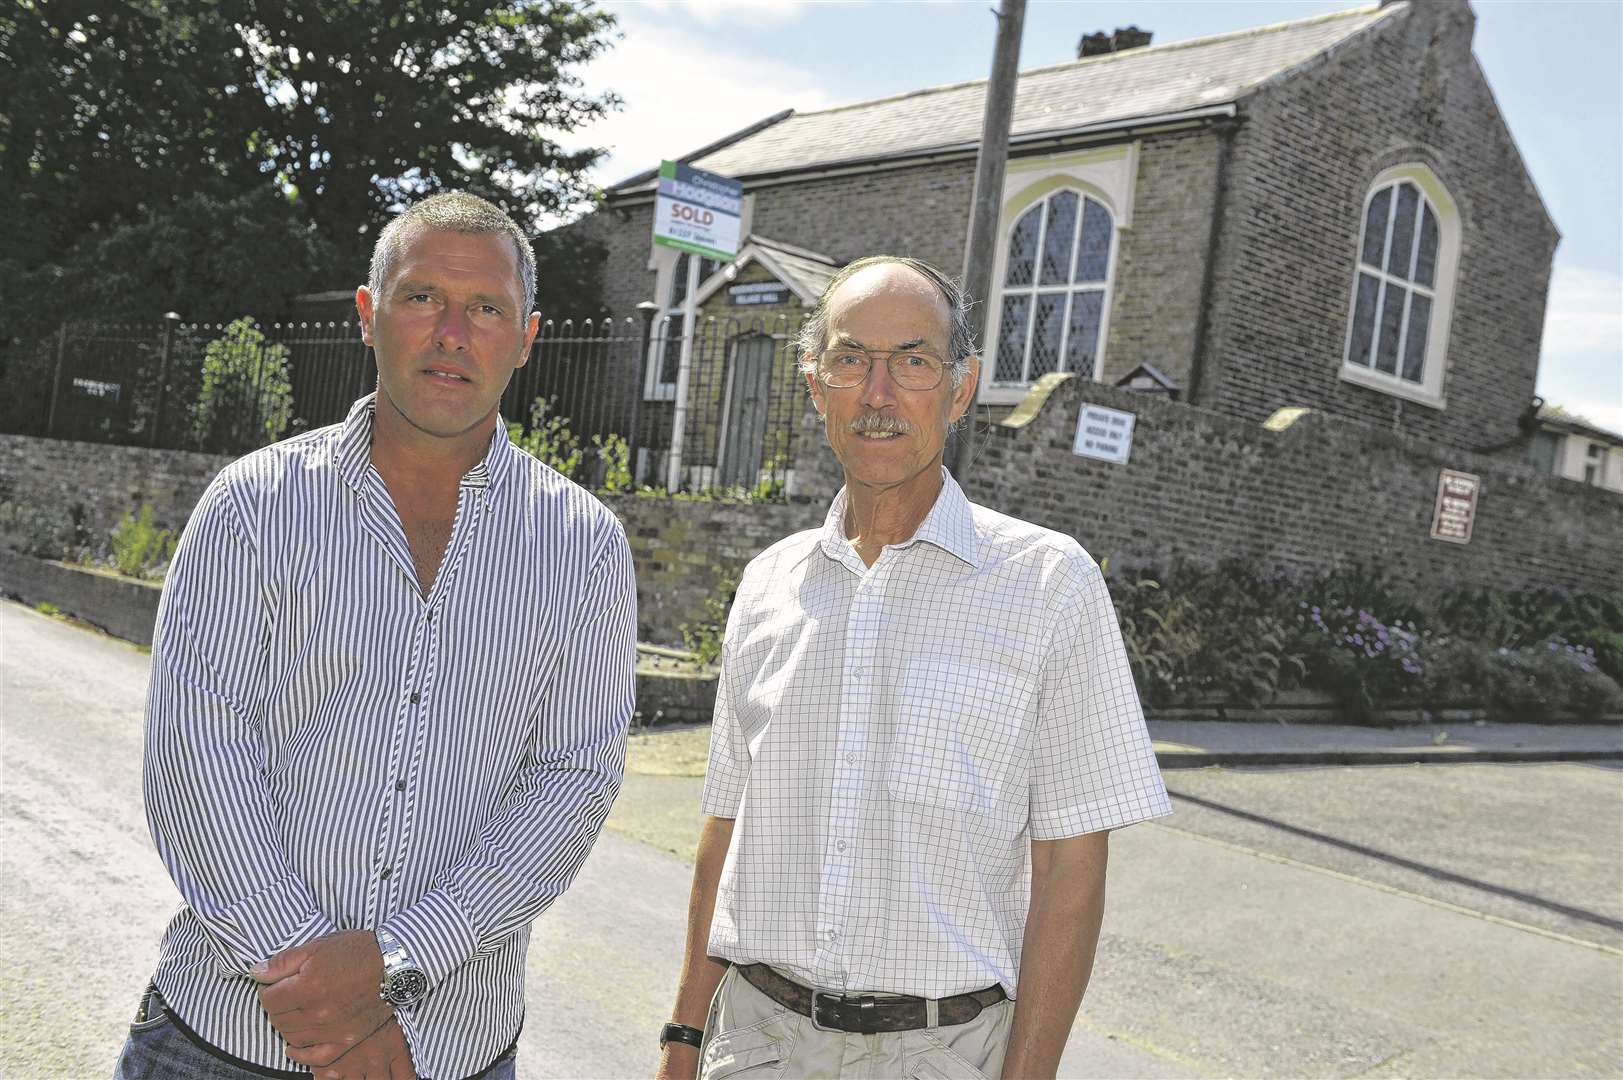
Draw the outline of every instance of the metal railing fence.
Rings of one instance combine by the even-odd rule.
[[[786,316],[702,319],[694,330],[682,432],[673,429],[683,324],[675,318],[608,318],[543,323],[525,364],[516,371],[500,402],[503,419],[522,425],[526,447],[588,486],[632,482],[687,491],[721,490],[763,498],[779,497],[788,487],[805,391],[791,346],[800,321]],[[342,420],[355,400],[375,388],[375,362],[352,322],[194,323],[165,319],[150,323],[72,323],[47,339],[0,351],[0,432],[115,444],[236,454]]]

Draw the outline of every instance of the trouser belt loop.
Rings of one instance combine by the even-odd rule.
[[[940,1026],[939,1019],[939,1003],[938,999],[932,998],[926,998],[926,1027],[930,1029],[935,1029]]]

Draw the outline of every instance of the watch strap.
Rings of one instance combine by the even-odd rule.
[[[374,932],[382,955],[384,972],[379,988],[379,998],[396,1008],[414,1005],[426,995],[428,988],[427,978],[421,967],[413,960],[404,945],[388,930],[380,927]]]
[[[702,1046],[704,1033],[701,1029],[687,1025],[673,1022],[663,1025],[660,1037],[660,1044],[662,1048],[668,1043],[673,1042],[681,1043],[698,1048]]]

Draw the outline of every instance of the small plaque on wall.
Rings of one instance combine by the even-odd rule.
[[[760,282],[729,286],[727,292],[729,305],[736,306],[777,305],[787,303],[791,294],[788,286],[775,282]]]
[[[1439,475],[1438,489],[1430,535],[1432,539],[1464,544],[1470,540],[1481,479],[1476,475],[1444,468]]]
[[[1072,452],[1080,456],[1124,464],[1129,461],[1135,417],[1133,413],[1093,405],[1083,404]]]

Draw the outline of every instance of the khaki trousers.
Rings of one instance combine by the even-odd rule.
[[[716,991],[705,1027],[706,1037],[700,1051],[699,1080],[822,1080],[828,1078],[863,1080],[982,1080],[1000,1076],[1013,1018],[1014,1002],[1006,1000],[985,1009],[973,1022],[902,1032],[866,1035],[817,1030],[810,1019],[792,1011],[766,996],[730,968]]]

